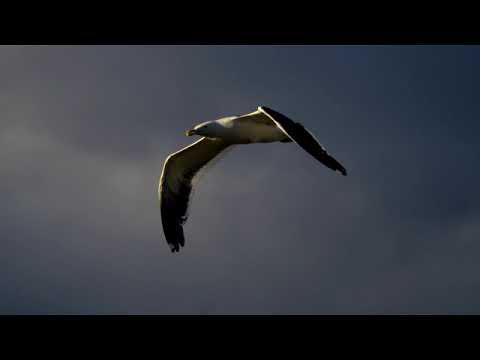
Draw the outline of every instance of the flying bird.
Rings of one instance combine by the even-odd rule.
[[[202,123],[185,132],[187,136],[197,135],[202,137],[199,140],[180,150],[168,156],[165,161],[159,183],[158,192],[163,229],[168,244],[172,252],[178,252],[185,244],[183,225],[187,221],[189,202],[193,186],[192,182],[194,178],[205,165],[227,148],[239,144],[280,142],[284,143],[295,142],[316,159],[329,168],[345,176],[347,175],[346,169],[333,157],[326,150],[306,128],[282,114],[270,108],[263,106],[259,106],[256,111],[240,116],[233,116]]]

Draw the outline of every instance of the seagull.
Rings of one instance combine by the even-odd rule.
[[[192,191],[194,178],[205,165],[226,149],[237,144],[263,143],[280,142],[284,143],[295,142],[317,160],[327,167],[346,177],[347,170],[333,157],[326,150],[306,128],[282,114],[265,106],[259,106],[256,111],[240,116],[232,116],[202,123],[185,132],[187,136],[199,135],[200,139],[184,148],[168,156],[164,163],[158,187],[158,196],[164,233],[171,252],[178,252],[185,244],[183,225],[187,222],[190,196]]]

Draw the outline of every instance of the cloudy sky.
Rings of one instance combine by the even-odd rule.
[[[480,46],[4,46],[0,48],[0,188],[2,199],[0,210],[0,314],[461,314],[480,313],[480,173],[478,169],[480,118]],[[158,180],[165,156],[192,142],[183,132],[199,122],[254,111],[259,104],[269,106],[304,124],[350,172],[345,178],[322,166],[295,144],[258,144],[234,148],[204,175],[196,191],[185,230],[187,243],[180,253],[171,254],[163,235],[156,193]]]

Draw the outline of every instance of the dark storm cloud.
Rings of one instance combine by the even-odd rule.
[[[479,181],[478,108],[480,48],[472,46],[403,47],[269,46],[208,47],[204,46],[98,46],[54,47],[0,47],[0,152],[2,250],[0,254],[0,313],[478,313],[480,269],[478,264],[480,225],[479,196],[475,189]],[[189,222],[186,226],[187,245],[179,255],[171,255],[163,237],[155,189],[165,156],[190,142],[182,133],[197,122],[253,111],[257,105],[268,105],[304,123],[350,171],[345,179],[321,166],[294,144],[260,144],[236,147],[202,177],[194,195]]]

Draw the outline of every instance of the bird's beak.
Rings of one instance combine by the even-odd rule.
[[[193,129],[191,129],[186,132],[186,136],[191,136],[196,134],[195,130]]]

